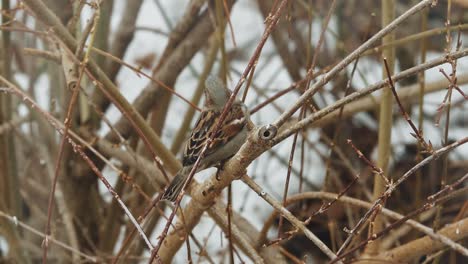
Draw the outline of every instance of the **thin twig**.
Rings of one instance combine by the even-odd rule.
[[[58,240],[51,236],[46,234],[39,231],[33,227],[26,224],[14,216],[9,215],[2,211],[0,211],[0,216],[5,218],[12,222],[14,225],[19,226],[35,235],[39,236],[45,239],[47,236],[48,242],[49,242],[80,256],[89,261],[93,263],[97,263],[99,262],[99,258],[95,256],[91,256],[84,253]]]
[[[321,119],[337,110],[341,107],[366,96],[374,92],[383,88],[387,85],[387,80],[382,80],[366,88],[353,93],[337,101],[333,104],[323,108],[302,120],[291,125],[286,130],[282,131],[272,140],[271,144],[274,145],[280,142],[297,131],[312,123]],[[392,76],[392,80],[395,82],[399,81],[409,76],[447,62],[446,56],[441,56],[435,59],[408,69]],[[468,49],[464,49],[457,52],[450,53],[450,56],[454,59],[464,57],[468,55]]]
[[[68,88],[72,89],[72,93],[64,121],[64,126],[63,135],[59,146],[52,184],[51,190],[49,194],[47,216],[47,220],[45,230],[46,236],[42,242],[43,250],[42,263],[44,264],[47,262],[48,240],[48,235],[50,235],[51,225],[51,221],[54,205],[55,191],[64,153],[66,141],[69,136],[68,133],[71,125],[72,117],[72,113],[80,91],[79,87],[84,74],[84,70],[89,53],[88,51],[84,57],[80,69],[79,76],[75,79],[76,75],[71,77]],[[82,45],[78,45],[75,54],[81,54],[83,51],[83,46],[87,38],[91,35],[90,45],[93,46],[93,37],[99,18],[99,3],[97,3],[97,10],[95,10],[93,17],[87,27],[89,30],[83,36],[81,41]],[[65,75],[69,76],[75,74],[75,65],[69,65],[71,70]],[[67,54],[63,54],[61,59],[66,60]]]
[[[267,193],[256,183],[248,176],[244,176],[241,180],[245,183],[253,190],[257,193],[267,202],[272,206],[284,217],[292,224],[297,228],[303,232],[306,237],[310,240],[324,253],[331,259],[335,259],[336,255],[314,234],[306,227],[302,221],[300,221],[278,201],[271,196]]]
[[[137,229],[140,235],[147,245],[149,249],[153,250],[153,247],[138,223],[110,184],[100,171],[95,165],[93,161],[85,154],[80,145],[75,142],[72,138],[68,136],[67,138],[69,143],[72,145],[74,151],[78,153],[88,164],[91,168],[96,174],[106,187],[108,190],[118,202],[129,218],[132,223]],[[12,93],[22,99],[26,103],[30,104],[31,108],[35,109],[46,118],[49,123],[60,133],[63,135],[64,129],[57,122],[48,112],[44,110],[33,100],[24,92],[13,84],[11,83],[2,76],[0,76],[0,82],[5,84],[8,88],[2,88],[1,90]]]
[[[391,184],[390,183],[390,180],[386,177],[383,171],[380,167],[377,166],[368,159],[365,156],[352,142],[352,140],[348,139],[347,142],[352,148],[356,153],[358,156],[358,158],[362,159],[368,166],[372,168],[372,171],[380,176],[387,185]]]
[[[391,77],[390,69],[389,68],[386,58],[384,58],[385,69],[386,69],[389,84],[394,97],[400,109],[401,113],[412,129],[414,133],[410,134],[417,139],[419,143],[423,147],[424,151],[430,154],[434,151],[431,142],[428,143],[427,144],[422,135],[422,132],[418,129],[416,127],[408,114],[405,110],[403,104],[402,104],[396,91],[394,83]]]
[[[309,99],[311,94],[313,94],[327,83],[339,73],[343,69],[384,36],[393,31],[395,28],[409,17],[425,8],[430,5],[433,4],[433,0],[423,0],[408,10],[403,14],[399,17],[394,20],[384,28],[374,35],[368,40],[341,61],[322,77],[322,79],[317,82],[309,89],[286,111],[278,118],[273,123],[274,126],[279,127],[287,121],[299,108],[305,101]]]
[[[218,132],[221,127],[222,123],[226,117],[243,83],[254,63],[260,55],[262,49],[271,32],[279,19],[280,15],[286,4],[288,0],[283,0],[276,11],[271,21],[265,31],[258,45],[245,70],[238,83],[234,89],[229,99],[224,108],[221,112],[220,116],[213,130]],[[177,198],[175,204],[175,208],[171,214],[168,221],[156,246],[154,251],[152,253],[151,259],[155,258],[167,234],[170,225],[174,217],[176,210],[179,208],[180,202],[185,192],[186,187],[191,181],[199,165],[201,160],[203,159],[207,149],[207,146],[211,144],[213,140],[213,136],[217,133],[213,132],[211,137],[208,138],[206,143],[201,151],[188,176],[186,181],[185,181],[181,192]]]
[[[374,211],[378,209],[385,200],[388,199],[398,186],[405,181],[412,175],[421,168],[440,156],[450,151],[455,148],[468,142],[468,137],[466,137],[446,146],[435,151],[434,153],[417,164],[409,170],[403,175],[394,183],[390,184],[382,195],[374,202],[372,207],[363,216],[352,230],[347,238],[336,254],[341,255],[351,242],[352,239],[355,234],[366,222],[373,213]]]

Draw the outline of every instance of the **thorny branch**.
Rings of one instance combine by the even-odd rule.
[[[230,252],[229,258],[233,263],[235,254],[243,262],[242,252],[255,263],[285,263],[287,257],[297,264],[304,260],[287,251],[284,246],[302,234],[312,243],[332,261],[339,262],[355,253],[360,260],[365,260],[364,255],[360,258],[358,251],[366,245],[387,234],[401,224],[405,224],[426,234],[426,238],[410,237],[411,242],[400,246],[396,246],[388,251],[402,258],[394,258],[386,254],[380,254],[372,257],[387,260],[413,259],[415,254],[408,254],[408,249],[415,244],[420,247],[429,237],[441,243],[420,249],[428,254],[447,246],[450,250],[467,256],[467,250],[455,241],[461,237],[466,237],[466,232],[457,237],[451,234],[455,227],[451,226],[436,232],[414,220],[408,220],[423,212],[429,210],[436,204],[447,201],[453,197],[459,197],[464,189],[456,189],[468,179],[467,174],[441,186],[440,190],[427,195],[426,204],[414,207],[412,211],[400,215],[384,207],[383,202],[390,198],[397,189],[410,180],[410,176],[428,164],[435,164],[438,157],[467,142],[468,138],[454,139],[454,143],[438,149],[431,144],[411,121],[406,104],[414,98],[413,89],[396,91],[395,83],[403,79],[447,62],[456,65],[456,60],[467,55],[468,51],[457,46],[457,50],[428,62],[418,64],[392,76],[387,68],[387,78],[363,89],[356,90],[349,78],[347,86],[352,93],[345,92],[342,99],[329,103],[325,85],[334,83],[339,73],[350,64],[366,54],[373,52],[378,40],[397,28],[401,28],[402,23],[421,10],[436,2],[434,1],[421,1],[387,26],[371,36],[368,40],[343,59],[331,61],[328,67],[317,69],[314,64],[302,67],[298,61],[290,72],[295,82],[266,101],[253,109],[259,116],[263,114],[263,107],[272,105],[272,101],[277,100],[278,104],[275,109],[282,113],[269,125],[257,127],[250,123],[251,131],[248,141],[234,157],[226,163],[217,180],[213,176],[203,183],[186,181],[184,188],[192,199],[184,206],[179,206],[183,196],[180,196],[174,210],[168,217],[162,216],[165,226],[159,237],[158,244],[154,247],[140,226],[146,224],[150,220],[147,216],[151,210],[160,210],[157,206],[160,194],[155,194],[152,199],[146,194],[145,187],[149,186],[154,190],[160,191],[171,175],[181,166],[175,157],[176,153],[169,150],[158,135],[146,124],[145,120],[155,103],[161,101],[167,103],[165,115],[172,94],[180,95],[172,90],[177,79],[183,79],[181,72],[185,69],[195,55],[205,46],[206,37],[216,30],[214,14],[218,20],[219,13],[213,14],[213,6],[205,0],[191,1],[176,27],[169,34],[169,40],[150,76],[147,71],[133,66],[122,58],[134,37],[132,29],[138,28],[136,18],[142,1],[138,1],[128,13],[134,16],[121,20],[121,27],[127,21],[129,28],[121,28],[115,39],[121,39],[123,43],[115,43],[110,52],[93,47],[92,41],[86,44],[87,35],[92,33],[97,23],[92,18],[82,32],[83,36],[76,38],[63,26],[65,22],[58,19],[42,1],[24,0],[27,7],[25,16],[33,16],[47,27],[47,31],[33,30],[29,29],[24,22],[5,23],[0,26],[1,31],[32,36],[49,44],[58,40],[61,44],[60,53],[33,48],[20,49],[29,55],[29,59],[46,59],[54,62],[65,70],[71,64],[79,67],[73,78],[79,86],[82,78],[86,76],[93,84],[95,93],[91,97],[85,87],[74,89],[69,104],[58,109],[63,111],[64,126],[52,116],[57,109],[52,109],[49,113],[38,107],[33,100],[34,77],[29,85],[25,86],[32,95],[30,97],[14,86],[12,80],[0,79],[9,88],[1,88],[4,92],[17,94],[20,99],[25,98],[26,103],[32,106],[31,110],[43,114],[62,136],[61,145],[58,149],[58,161],[62,160],[61,153],[66,140],[86,163],[90,172],[94,172],[106,186],[107,190],[118,202],[130,219],[132,225],[127,225],[126,238],[124,244],[111,260],[115,262],[129,256],[125,251],[130,248],[137,230],[154,258],[163,263],[170,262],[183,243],[187,243],[187,261],[195,261],[193,242],[200,251],[200,258],[206,256],[209,262],[216,261],[207,246],[209,234],[201,244],[193,231],[203,217],[205,211],[229,237],[229,249],[223,248],[220,255]],[[386,181],[386,190],[382,196],[370,203],[364,202],[368,190],[356,190],[355,183],[359,179],[359,188],[366,188],[366,170],[357,173],[360,162],[355,162],[355,155],[344,148],[345,144],[340,146],[340,155],[347,157],[345,174],[339,169],[343,159],[330,161],[333,167],[333,172],[338,178],[352,173],[352,178],[338,180],[340,190],[338,194],[305,192],[289,196],[287,189],[283,204],[274,197],[274,191],[270,192],[268,184],[246,177],[246,170],[258,157],[294,134],[301,133],[306,143],[301,145],[301,176],[308,177],[307,160],[302,154],[311,147],[320,150],[322,146],[312,146],[316,143],[309,139],[309,128],[313,127],[322,129],[321,134],[325,131],[324,125],[336,123],[335,116],[346,117],[354,116],[357,112],[372,109],[380,99],[373,100],[369,95],[376,91],[387,88],[391,90],[403,117],[412,129],[411,135],[415,137],[429,156],[405,172],[401,178],[393,182],[386,178],[395,178],[385,174],[366,157],[369,149],[360,147],[358,138],[352,137],[354,144],[350,143],[354,152],[371,168],[372,172],[378,173]],[[247,102],[259,86],[254,84],[259,76],[263,74],[261,64],[263,57],[273,58],[267,51],[261,57],[262,49],[270,34],[275,33],[275,44],[283,45],[278,51],[286,67],[290,66],[287,59],[295,60],[295,54],[306,54],[313,47],[310,35],[305,40],[297,27],[306,20],[311,24],[315,16],[306,2],[284,0],[273,3],[271,12],[265,15],[265,30],[240,77],[234,89],[234,93],[221,116],[226,115],[234,98],[247,81],[243,98]],[[231,206],[227,215],[220,193],[236,179],[240,179],[275,211],[259,233],[248,220],[242,217],[242,208],[238,211]],[[321,214],[334,212],[335,206],[341,202],[366,208],[366,212],[361,216],[358,211],[351,210],[352,214],[348,215],[348,236],[337,252],[335,248],[340,242],[339,236],[344,235],[331,228],[325,229],[333,240],[331,247],[313,232],[310,226]],[[84,96],[98,113],[99,119],[111,127],[111,132],[104,138],[87,131],[80,131],[80,136],[86,136],[88,143],[79,137],[70,126],[73,116],[71,112],[76,106],[77,96]],[[128,67],[137,75],[143,76],[150,82],[134,103],[130,104],[121,94],[114,82],[120,66]],[[108,257],[92,256],[88,251],[59,244],[56,236],[51,234],[50,230],[54,191],[46,192],[49,196],[49,205],[46,232],[40,236],[44,239],[43,262],[54,257],[55,252],[46,247],[49,242],[67,249],[84,260],[95,262]],[[356,235],[378,213],[397,220],[381,231],[371,234],[368,238],[353,244],[357,239]],[[291,223],[293,228],[286,232],[286,236],[268,243],[267,232],[273,225],[277,215]],[[449,89],[455,89],[466,101],[467,97],[461,85],[466,82],[466,76],[452,70],[451,74],[440,71],[449,83]],[[310,198],[326,200],[308,215],[303,218],[293,208],[286,207],[291,203],[300,201],[302,206],[308,206],[304,201]],[[105,165],[120,175],[125,182],[122,192],[118,194],[104,177],[102,171]],[[22,124],[30,125],[34,120],[19,118],[0,126],[16,132],[19,139],[26,136]],[[123,114],[123,118],[114,125],[110,123],[102,112],[110,102],[114,103]],[[154,164],[137,154],[132,147],[139,144],[133,135],[136,131],[151,154]],[[312,61],[316,61],[319,50],[328,56],[329,49],[324,28],[322,32]],[[92,59],[86,61],[88,52],[99,54],[108,58],[109,66],[100,68]],[[288,98],[289,108],[280,105],[281,100],[299,90],[306,92],[292,103]],[[301,114],[300,119],[291,118],[295,112],[304,105],[317,111],[307,116]],[[136,191],[148,205],[127,208],[127,202],[131,203]],[[238,59],[234,53],[230,54],[223,45],[223,64]],[[239,43],[235,21],[228,18],[232,42],[236,38]],[[231,1],[223,1],[221,10],[225,16],[232,16]],[[334,15],[340,16],[339,1],[335,12],[331,9],[325,18],[318,16],[325,24]],[[421,37],[419,33],[388,45],[403,47],[402,42]],[[135,178],[127,172],[128,167],[133,167],[145,177]],[[295,147],[291,152],[288,168],[292,171],[295,165]],[[82,8],[90,3],[77,2],[78,15]],[[345,128],[346,118],[339,118],[340,128]],[[90,247],[98,253],[99,247],[93,244],[90,238],[86,237],[90,241]],[[11,214],[3,214],[3,208],[0,213],[11,221],[15,219]],[[101,203],[98,208],[106,214],[106,203]],[[243,44],[235,44],[234,51],[239,52]],[[455,223],[465,226],[463,219],[456,218]],[[258,247],[259,240],[269,246],[265,248]],[[135,211],[139,216],[138,221],[130,215]],[[250,176],[261,177],[256,169]],[[87,124],[81,124],[80,130],[87,130]],[[36,139],[34,129],[31,124],[31,135]],[[16,63],[20,66],[22,58],[20,54]],[[262,90],[259,94],[263,97],[269,93]],[[284,22],[280,27],[276,24],[284,18]],[[314,99],[314,106],[310,107],[309,100]],[[216,59],[216,49],[214,49],[212,59]],[[22,1],[18,10],[25,9]],[[347,197],[354,194],[361,199]],[[429,88],[425,92],[433,91],[438,88]],[[463,215],[463,208],[456,208],[460,210],[459,215]],[[91,102],[98,93],[97,102]],[[354,107],[366,101],[365,106]],[[275,175],[266,175],[274,181]],[[103,165],[98,165],[95,161],[103,161]],[[169,132],[165,127],[162,136]],[[117,159],[120,163],[115,164],[112,158]],[[436,86],[444,85],[445,83],[438,82]],[[177,219],[176,223],[172,225],[172,219]],[[97,157],[90,157],[88,151]],[[55,179],[58,175],[58,163]],[[181,214],[176,218],[177,210]],[[269,82],[268,86],[276,87]],[[333,99],[341,97],[333,95]],[[71,22],[76,23],[77,17]],[[155,98],[162,95],[167,97]],[[171,232],[170,226],[175,227]],[[90,8],[97,8],[90,4]],[[69,58],[63,57],[68,54]]]

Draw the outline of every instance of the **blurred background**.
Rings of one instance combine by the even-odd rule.
[[[153,246],[157,246],[174,207],[166,203],[152,204],[155,199],[175,172],[186,140],[203,104],[203,84],[207,74],[218,75],[231,90],[239,81],[251,58],[257,59],[238,95],[250,109],[253,123],[258,126],[272,123],[298,100],[303,92],[318,82],[347,56],[389,23],[422,1],[322,0],[300,0],[287,2],[260,55],[254,52],[282,1],[180,0],[35,0],[24,1],[2,0],[0,90],[0,263],[147,263],[151,258],[151,252],[113,195],[96,174],[96,169],[107,180],[142,227]],[[466,256],[446,244],[418,248],[418,239],[427,235],[409,225],[392,226],[371,246],[364,246],[371,236],[396,221],[374,209],[371,218],[364,218],[369,209],[354,202],[335,202],[333,193],[369,203],[376,201],[386,187],[377,169],[394,182],[424,159],[436,155],[401,184],[385,201],[384,207],[403,216],[421,210],[418,214],[408,217],[436,232],[450,224],[464,223],[455,239],[466,252],[468,234],[466,180],[468,168],[468,146],[461,144],[443,155],[434,154],[439,148],[465,140],[468,135],[468,59],[455,59],[447,54],[466,49],[468,1],[451,0],[422,9],[397,26],[391,35],[375,43],[324,85],[280,128],[280,132],[351,94],[360,92],[388,78],[382,58],[387,58],[391,72],[399,73],[445,56],[446,62],[415,71],[394,84],[402,106],[420,133],[416,133],[400,111],[389,86],[365,96],[353,100],[334,114],[326,115],[283,140],[251,162],[246,172],[263,190],[283,205],[334,253],[350,252],[344,262],[368,261],[398,263],[464,263]],[[232,181],[230,197],[226,189],[217,199],[232,206],[232,223],[249,242],[232,241],[226,227],[212,213],[226,210],[215,207],[202,214],[194,226],[174,232],[172,226],[168,236],[180,236],[180,243],[166,245],[161,249],[164,263],[258,263],[260,259],[267,263],[326,263],[331,260],[298,228],[276,214],[277,210],[242,181]],[[147,128],[157,135],[160,145],[150,152],[148,145],[155,142],[143,137]],[[66,130],[83,151],[81,155],[58,133]],[[196,174],[195,180],[202,183],[217,170],[210,169]],[[361,219],[366,223],[347,245],[347,237]],[[435,203],[427,198],[454,183],[441,195],[445,200]],[[135,111],[146,121],[144,128],[133,122]],[[193,205],[187,194],[180,205],[187,210]],[[121,95],[102,92],[113,83]],[[386,118],[382,112],[384,100],[391,103]],[[387,256],[384,252],[391,252],[402,258]],[[181,221],[179,213],[173,223]]]

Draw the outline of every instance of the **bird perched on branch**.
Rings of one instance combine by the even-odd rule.
[[[247,138],[248,130],[249,115],[247,107],[240,101],[236,99],[231,106],[218,131],[214,131],[224,107],[231,95],[231,91],[225,87],[221,80],[216,77],[210,76],[205,82],[205,103],[200,116],[193,129],[189,138],[186,143],[183,155],[182,163],[183,167],[178,172],[164,192],[162,199],[172,201],[176,200],[181,190],[201,152],[204,147],[208,142],[208,138],[213,138],[212,142],[208,145],[204,155],[200,162],[196,172],[212,167],[217,166],[231,157],[235,155]]]

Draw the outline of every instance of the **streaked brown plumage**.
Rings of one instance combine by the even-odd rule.
[[[209,77],[205,83],[205,93],[206,101],[202,112],[192,131],[190,136],[186,143],[183,155],[182,163],[183,167],[176,175],[166,190],[162,198],[171,201],[175,201],[181,190],[194,164],[198,158],[209,137],[211,136],[220,116],[221,112],[232,93],[224,87],[220,80],[214,77]],[[219,130],[215,134],[211,143],[207,148],[206,152],[197,169],[197,172],[216,165],[236,154],[244,142],[247,136],[247,124],[249,116],[246,106],[241,101],[235,100],[231,107]]]

